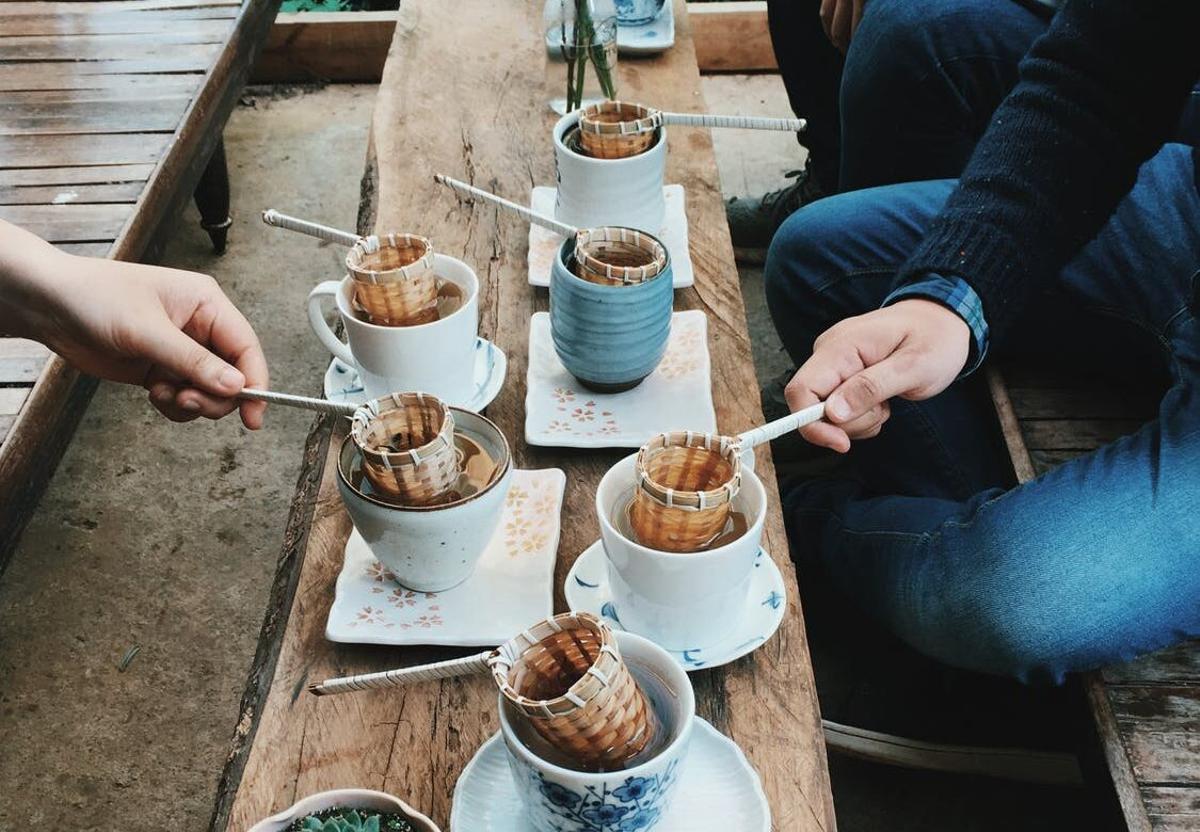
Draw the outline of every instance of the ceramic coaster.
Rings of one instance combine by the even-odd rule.
[[[694,274],[688,249],[688,229],[685,205],[684,189],[682,185],[665,185],[664,190],[665,208],[664,227],[658,237],[669,252],[673,276],[673,286],[677,289],[694,285]],[[539,226],[531,225],[529,237],[529,284],[548,288],[551,268],[564,237]],[[556,187],[534,187],[531,196],[531,209],[553,217],[556,199]]]
[[[664,51],[674,45],[675,33],[673,3],[668,0],[664,5],[658,17],[647,23],[634,26],[626,25],[618,25],[617,40],[618,48],[621,54],[640,55],[655,54]]]
[[[493,343],[480,337],[476,343],[474,374],[474,394],[470,400],[462,405],[463,409],[480,412],[500,393],[506,375],[507,361],[505,353]],[[324,379],[324,396],[329,401],[359,405],[365,403],[366,397],[356,368],[348,366],[338,359],[334,358],[327,369]]]
[[[563,366],[552,346],[549,313],[539,312],[532,315],[530,327],[525,430],[526,443],[539,446],[595,448],[610,447],[638,448],[656,434],[669,430],[716,431],[716,420],[712,400],[705,314],[698,310],[673,313],[666,355],[653,373],[634,389],[617,394],[601,394],[585,389]]]
[[[771,832],[770,809],[758,775],[735,742],[721,734],[702,718],[696,716],[688,749],[674,796],[653,832]],[[454,793],[449,832],[527,832],[522,804],[513,780],[501,734],[497,733],[485,742],[460,775]],[[618,822],[595,826],[596,832],[620,832],[644,827],[619,823],[619,817],[632,810],[636,803],[622,807],[618,789],[603,798]]]
[[[500,525],[470,578],[458,586],[439,593],[412,591],[398,584],[390,571],[375,559],[358,531],[351,532],[342,569],[336,583],[335,597],[326,626],[326,637],[333,642],[396,645],[437,645],[492,646],[502,643],[534,621],[553,615],[553,576],[560,531],[560,515],[566,475],[559,469],[515,470]]]
[[[786,611],[787,602],[782,576],[778,568],[764,550],[760,549],[755,561],[746,608],[723,641],[709,648],[683,651],[669,651],[687,671],[714,667],[729,663],[751,652],[768,640],[778,628]],[[568,607],[575,612],[587,611],[599,615],[615,627],[623,629],[609,591],[608,565],[602,542],[597,541],[579,556],[567,576],[564,591]]]

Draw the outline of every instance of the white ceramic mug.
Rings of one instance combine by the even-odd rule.
[[[686,756],[695,718],[694,692],[686,672],[671,655],[645,638],[626,632],[616,632],[617,649],[637,678],[639,669],[656,684],[641,686],[669,736],[664,747],[650,758],[630,768],[609,772],[583,772],[553,762],[557,754],[500,693],[499,697],[500,730],[517,790],[525,807],[525,820],[536,832],[593,832],[600,829],[633,829],[650,832],[668,811]]]
[[[480,443],[504,470],[489,485],[470,497],[444,505],[403,507],[388,503],[351,484],[350,473],[353,461],[361,455],[350,436],[344,440],[338,459],[338,489],[354,524],[375,557],[394,574],[398,582],[409,589],[425,592],[438,592],[457,586],[470,576],[499,525],[512,477],[513,464],[507,442],[494,423],[477,414],[457,408],[452,408],[456,432],[460,432]]]
[[[353,283],[349,276],[340,281],[325,281],[313,289],[308,296],[307,309],[311,327],[324,346],[343,363],[356,367],[367,397],[378,398],[397,391],[418,391],[431,393],[451,405],[467,406],[475,392],[474,371],[478,325],[478,304],[479,282],[475,273],[465,262],[440,254],[434,254],[434,269],[439,277],[457,284],[462,290],[463,300],[460,308],[446,317],[429,323],[411,326],[380,326],[360,319],[352,308]],[[321,302],[327,297],[333,297],[345,328],[349,343],[341,342],[325,320]]]
[[[622,459],[604,475],[597,490],[596,503],[604,549],[607,555],[609,579],[615,613],[626,630],[645,636],[670,651],[705,649],[719,643],[738,623],[745,610],[755,561],[759,550],[766,513],[766,492],[754,472],[743,469],[741,487],[735,503],[748,514],[748,529],[741,537],[723,546],[697,553],[674,553],[650,549],[624,536],[612,523],[612,516],[619,504],[630,497],[636,481],[635,454]]]
[[[575,111],[560,118],[553,129],[557,180],[556,219],[581,228],[615,226],[634,228],[655,235],[661,234],[665,213],[665,204],[663,191],[666,154],[666,132],[660,127],[656,142],[643,153],[620,159],[604,159],[589,157],[567,147],[564,138],[578,123],[580,112]]]

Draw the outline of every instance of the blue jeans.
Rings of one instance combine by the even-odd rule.
[[[1030,680],[1049,679],[1127,659],[1200,634],[1200,326],[1200,205],[1193,148],[1172,143],[1142,167],[1137,184],[1102,231],[1042,293],[993,359],[1025,355],[1118,379],[1122,373],[1162,373],[1169,386],[1155,419],[1133,434],[1007,491],[1009,475],[979,374],[956,383],[939,396],[920,404],[895,400],[892,418],[877,439],[857,443],[851,454],[859,476],[852,481],[809,481],[784,495],[795,557],[821,563],[838,586],[914,648],[953,665]],[[842,318],[878,308],[896,272],[954,186],[953,179],[891,185],[832,196],[801,209],[783,225],[772,244],[766,265],[767,297],[776,328],[797,365],[808,358],[817,335]]]

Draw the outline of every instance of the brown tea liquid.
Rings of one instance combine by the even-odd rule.
[[[424,324],[444,319],[461,309],[464,304],[465,293],[461,286],[453,281],[441,278],[437,278],[438,291],[436,305],[431,309],[405,324],[394,324],[373,319],[357,302],[353,304],[353,312],[358,319],[368,323],[387,326],[410,326]]]
[[[460,471],[457,481],[437,499],[424,505],[442,505],[471,497],[485,489],[497,475],[500,464],[480,443],[456,430],[453,439],[460,464]],[[384,502],[401,505],[396,498],[383,494],[372,488],[365,475],[361,455],[355,455],[349,474],[351,486]],[[401,436],[393,437],[394,442],[403,443],[407,441]],[[408,448],[394,448],[399,451]]]
[[[718,533],[692,552],[701,552],[714,549],[730,544],[747,533],[749,526],[749,520],[742,504],[735,498],[724,526]],[[634,501],[634,490],[627,495],[618,500],[614,509],[611,520],[617,531],[623,536],[649,548],[656,548],[641,539],[635,529],[631,517],[631,511]]]

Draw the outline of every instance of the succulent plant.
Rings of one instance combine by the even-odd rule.
[[[380,816],[376,814],[360,814],[353,809],[344,814],[323,819],[312,816],[305,818],[302,828],[303,832],[380,832]]]
[[[399,815],[388,813],[376,813],[345,808],[324,810],[300,819],[288,829],[297,832],[412,832],[413,828],[410,822]]]

